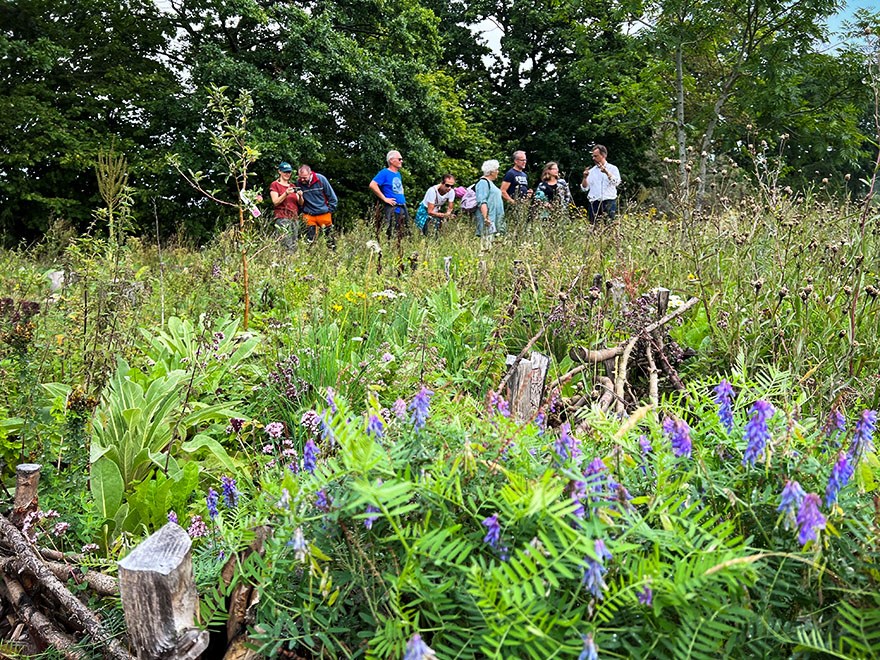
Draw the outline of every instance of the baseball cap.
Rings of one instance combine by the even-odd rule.
[[[278,170],[282,172],[292,172],[292,167],[288,162],[284,161],[283,161],[278,165]]]

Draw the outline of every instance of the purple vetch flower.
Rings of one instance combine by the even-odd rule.
[[[744,437],[747,442],[747,446],[743,457],[742,466],[749,464],[754,466],[758,458],[764,457],[767,442],[770,438],[770,433],[768,427],[768,421],[773,415],[776,409],[769,403],[759,399],[753,405],[750,411],[751,417],[747,423],[745,429]]]
[[[842,411],[838,408],[832,411],[828,416],[823,429],[826,435],[830,437],[838,433],[844,432],[846,429],[846,420]]]
[[[579,441],[570,434],[571,425],[567,422],[560,427],[560,434],[555,443],[554,450],[560,463],[565,463],[569,458],[577,462],[581,455],[580,445]]]
[[[412,420],[415,430],[419,430],[424,427],[429,415],[430,400],[434,393],[433,391],[424,386],[420,390],[415,396],[408,408],[412,413]]]
[[[381,439],[384,435],[384,424],[381,418],[374,414],[371,414],[367,424],[367,433],[374,436],[377,439]]]
[[[539,430],[539,435],[543,435],[546,429],[546,415],[542,407],[538,411],[534,421],[535,424]]]
[[[177,524],[178,522],[178,517],[175,511],[172,510],[168,512],[167,517],[168,521]]]
[[[227,476],[221,476],[221,485],[225,503],[228,508],[235,508],[237,504],[239,496],[239,493],[237,489],[235,479]]]
[[[435,652],[423,641],[418,633],[414,633],[407,644],[403,660],[436,660]]]
[[[209,516],[213,521],[218,515],[218,509],[219,493],[212,488],[209,489],[206,499],[207,508]]]
[[[733,430],[734,423],[732,405],[735,395],[735,393],[730,383],[725,379],[720,382],[713,390],[716,396],[714,400],[718,407],[718,414],[720,422],[729,435]]]
[[[841,451],[838,455],[838,459],[832,469],[826,489],[825,500],[825,507],[831,507],[836,501],[840,490],[845,487],[852,477],[856,467],[851,463],[847,454]]]
[[[284,427],[283,423],[279,422],[271,422],[265,426],[265,432],[270,438],[277,439],[281,438],[284,431]]]
[[[648,607],[651,607],[653,602],[653,591],[650,585],[644,585],[637,595],[639,603]]]
[[[856,424],[854,432],[852,444],[850,450],[850,454],[854,464],[858,464],[862,457],[873,450],[873,435],[876,429],[877,419],[877,412],[872,410],[864,410]]]
[[[496,411],[504,417],[509,417],[510,413],[509,404],[505,398],[491,389],[488,394],[488,400],[490,411]]]
[[[800,506],[805,495],[804,491],[797,481],[793,480],[788,480],[781,493],[780,504],[776,511],[784,514],[784,529],[788,530],[793,528],[797,524],[796,517],[796,513]]]
[[[586,481],[574,480],[572,484],[571,499],[577,503],[573,513],[577,518],[585,518],[587,514],[587,508],[583,505],[588,498],[587,485]]]
[[[603,577],[608,568],[604,566],[604,562],[613,558],[602,539],[596,539],[594,543],[594,550],[597,558],[587,557],[585,560],[585,570],[582,582],[586,585],[589,591],[599,600],[603,599],[603,592],[607,587]]]
[[[314,474],[317,466],[317,460],[319,453],[318,448],[313,439],[309,438],[306,443],[303,449],[303,466],[305,470],[311,474]]]
[[[598,660],[598,649],[594,641],[592,634],[582,635],[583,643],[583,649],[578,657],[578,660]]]
[[[653,453],[653,448],[650,441],[645,434],[641,434],[638,439],[642,459],[640,469],[644,475],[647,475],[649,458],[651,453]]]
[[[667,417],[663,423],[663,430],[670,440],[674,455],[680,458],[690,458],[692,451],[692,442],[690,436],[690,428],[686,421]]]
[[[500,540],[501,529],[498,519],[498,514],[496,513],[482,521],[482,525],[488,529],[483,541],[493,548],[497,550]]]
[[[297,527],[292,538],[287,545],[293,548],[295,557],[298,562],[304,562],[308,551],[309,542],[305,540],[302,528],[301,527]]]
[[[407,406],[406,401],[402,398],[398,398],[394,403],[392,407],[392,411],[395,416],[398,420],[403,421],[406,417],[406,412]]]
[[[798,539],[802,546],[811,540],[817,541],[817,531],[825,528],[826,524],[826,520],[819,510],[820,504],[820,500],[818,495],[813,493],[809,493],[805,495],[797,514],[797,522],[799,529]]]
[[[373,524],[379,517],[378,515],[372,515],[380,513],[380,509],[370,504],[366,505],[366,513],[369,514],[364,520],[364,524],[366,529],[370,530],[372,528]]]
[[[323,490],[318,490],[316,496],[315,507],[320,510],[325,512],[329,511],[330,507],[330,503],[327,496],[326,492]]]
[[[204,537],[208,535],[208,529],[201,516],[197,515],[193,515],[191,518],[191,522],[187,532],[192,539]]]
[[[338,413],[338,408],[335,399],[336,394],[335,389],[331,387],[326,387],[326,402],[330,411],[334,414]]]

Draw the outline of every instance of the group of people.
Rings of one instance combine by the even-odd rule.
[[[462,199],[462,208],[473,214],[476,232],[485,248],[491,247],[493,237],[506,231],[505,208],[550,208],[554,205],[565,208],[572,203],[571,191],[566,181],[560,177],[558,162],[547,162],[535,191],[529,188],[526,152],[519,150],[513,153],[513,165],[496,186],[501,166],[498,160],[486,160],[481,167],[482,177],[469,189],[457,186],[454,175],[444,174],[438,183],[427,190],[412,219],[408,210],[401,173],[403,159],[399,151],[393,150],[386,154],[386,166],[370,181],[369,188],[381,203],[381,218],[389,241],[395,231],[400,235],[406,232],[412,220],[426,236],[432,223],[438,233],[443,222],[452,216],[456,199]],[[332,229],[332,215],[336,210],[339,201],[326,177],[312,171],[308,165],[299,166],[296,181],[292,181],[293,170],[289,162],[279,164],[279,178],[271,184],[270,191],[277,225],[284,234],[285,245],[292,250],[297,239],[300,213],[306,225],[308,241],[314,241],[318,231]],[[617,189],[621,182],[619,169],[607,161],[608,149],[602,145],[596,145],[591,149],[594,165],[585,169],[580,187],[588,196],[589,221],[594,222],[603,217],[613,220],[617,212]],[[332,233],[328,233],[328,240],[332,243]]]

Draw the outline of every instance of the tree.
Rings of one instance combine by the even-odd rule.
[[[113,146],[118,152],[132,154],[131,164],[135,173],[161,157],[158,137],[162,132],[161,112],[165,99],[176,94],[176,83],[157,56],[168,35],[152,0],[18,0],[0,5],[0,144],[7,145],[0,152],[0,227],[6,237],[21,236],[34,237],[46,229],[53,216],[85,225],[99,201],[92,166],[99,152]]]

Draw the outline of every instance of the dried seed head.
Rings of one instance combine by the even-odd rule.
[[[790,290],[786,287],[784,286],[779,289],[778,296],[780,300],[781,300],[788,296]]]

